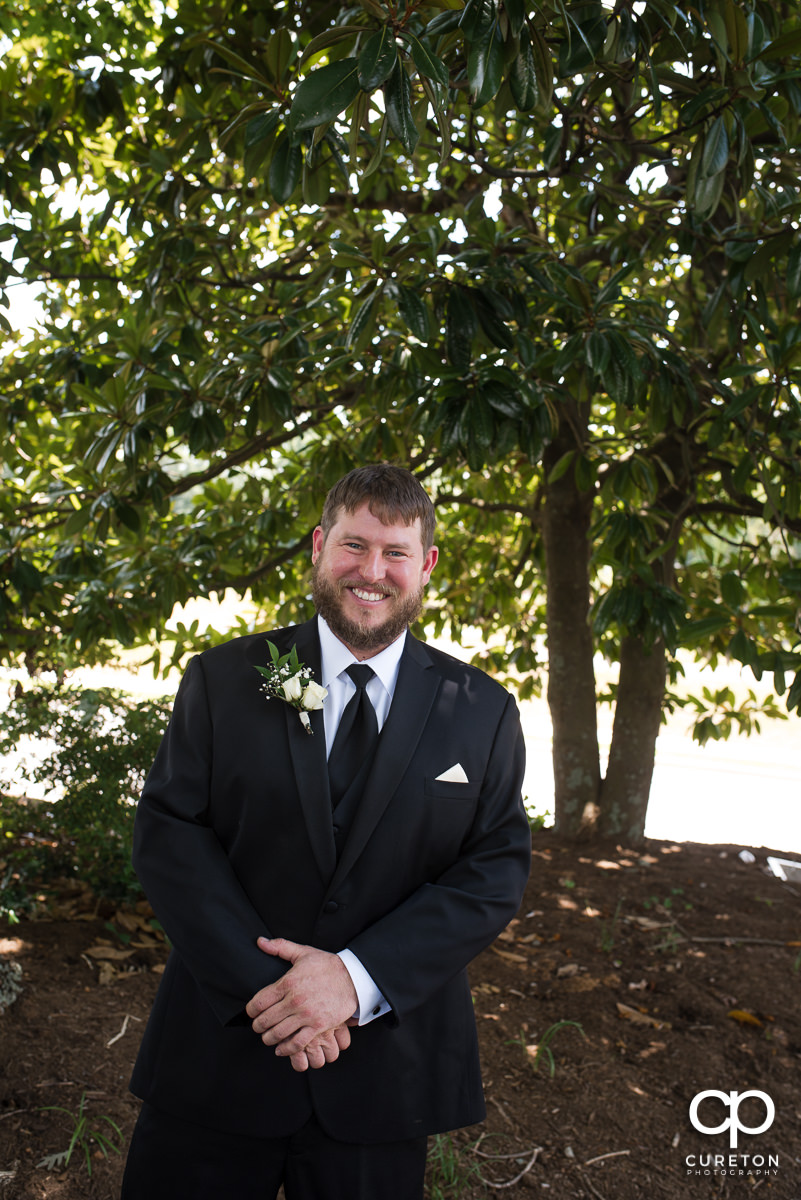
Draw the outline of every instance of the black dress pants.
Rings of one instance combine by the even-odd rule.
[[[427,1138],[421,1137],[407,1141],[365,1145],[340,1142],[328,1137],[313,1116],[298,1132],[287,1137],[262,1139],[214,1131],[163,1113],[144,1103],[133,1134],[123,1181],[121,1200],[274,1200],[283,1183],[286,1200],[422,1200]]]

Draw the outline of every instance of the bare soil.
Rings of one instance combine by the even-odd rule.
[[[545,1200],[683,1200],[706,1196],[801,1200],[801,1099],[798,1088],[801,1047],[801,891],[768,872],[766,856],[783,852],[754,849],[755,863],[741,862],[738,847],[648,841],[644,849],[575,847],[546,831],[535,836],[532,879],[517,919],[471,967],[489,1113],[485,1124],[431,1142],[430,1200],[541,1196]],[[0,927],[0,962],[21,964],[23,991],[0,1017],[0,1200],[117,1200],[124,1157],[89,1144],[91,1173],[79,1146],[66,1167],[38,1165],[69,1145],[75,1121],[52,1105],[78,1114],[82,1098],[88,1125],[126,1146],[139,1104],[126,1090],[132,1063],[167,952],[142,908],[132,912],[107,911],[83,891],[67,892],[37,920]],[[705,1134],[692,1126],[688,1110],[697,1093],[712,1089],[726,1094],[760,1090],[775,1107],[774,1121],[760,1134],[740,1131],[736,1148],[730,1146],[730,1130]],[[697,1114],[706,1127],[722,1126],[736,1111],[741,1125],[756,1129],[766,1121],[767,1103],[758,1096],[728,1102],[712,1097],[702,1101]]]

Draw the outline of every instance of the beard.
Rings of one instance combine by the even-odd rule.
[[[419,616],[423,607],[423,586],[402,599],[397,589],[388,584],[368,585],[357,579],[332,581],[323,574],[320,560],[313,566],[312,583],[312,598],[317,612],[326,622],[334,634],[347,646],[354,651],[365,653],[377,653],[395,641]],[[344,615],[342,608],[342,594],[349,587],[368,588],[373,591],[382,592],[390,598],[391,607],[388,617],[379,625],[371,625],[352,620]]]

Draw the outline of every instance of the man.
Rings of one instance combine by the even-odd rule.
[[[138,810],[133,862],[173,946],[133,1074],[132,1090],[145,1101],[131,1144],[122,1200],[273,1200],[282,1182],[287,1200],[421,1200],[427,1134],[478,1122],[485,1115],[467,965],[507,924],[520,902],[530,866],[530,834],[520,795],[525,754],[515,702],[495,681],[409,635],[436,561],[433,504],[412,474],[385,463],[352,471],[330,491],[313,542],[315,619],[269,635],[282,656],[295,649],[301,668],[328,692],[321,708],[309,712],[310,737],[295,703],[265,696],[259,671],[272,661],[263,633],[208,650],[190,663]]]

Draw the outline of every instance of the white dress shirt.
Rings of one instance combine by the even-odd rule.
[[[318,615],[318,628],[321,650],[321,683],[329,691],[323,705],[327,758],[330,753],[341,717],[347,703],[356,691],[356,686],[346,672],[347,667],[360,661],[352,653],[333,633],[323,618]],[[366,662],[376,673],[366,686],[366,690],[375,710],[379,732],[386,720],[396,685],[405,639],[405,632],[391,644]],[[358,1005],[354,1015],[361,1026],[391,1010],[390,1006],[356,955],[347,948],[338,953],[349,973],[357,993]]]
[[[356,691],[356,686],[345,671],[349,666],[360,661],[332,632],[323,618],[318,616],[318,627],[321,650],[321,682],[328,692],[323,708],[326,742],[326,758],[330,753],[344,708]],[[366,690],[375,710],[379,732],[386,720],[396,684],[405,641],[405,632],[391,644],[366,662],[376,674],[367,684]]]

